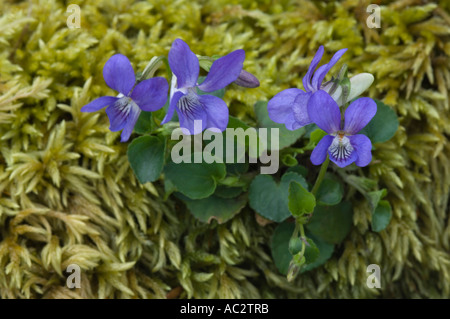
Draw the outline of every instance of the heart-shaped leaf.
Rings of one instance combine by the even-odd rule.
[[[327,243],[321,239],[313,235],[306,231],[306,236],[314,242],[315,248],[313,246],[311,253],[316,255],[316,259],[312,260],[312,257],[310,257],[311,262],[308,262],[308,258],[306,258],[307,264],[301,269],[301,273],[311,270],[318,267],[322,265],[332,256],[334,249],[334,245]],[[317,249],[319,255],[317,256],[315,250]],[[305,257],[308,250],[308,246],[305,252]]]
[[[289,250],[289,245],[291,241],[291,238],[295,228],[295,223],[287,221],[285,221],[276,227],[271,240],[271,249],[272,257],[277,268],[281,274],[286,275],[288,271],[290,262],[294,256]],[[327,243],[321,239],[313,235],[309,232],[306,232],[307,240],[308,244],[305,250],[305,265],[302,267],[301,272],[309,271],[322,265],[331,257],[334,250],[334,245]],[[291,249],[293,253],[298,253],[301,248],[301,241],[296,240],[295,244],[291,244]]]
[[[286,172],[294,172],[306,178],[308,173],[308,169],[305,167],[301,165],[297,165],[293,167],[289,167]]]
[[[153,125],[152,112],[141,111],[141,113],[134,127],[134,131],[139,134],[144,134],[149,133],[153,130]]]
[[[218,221],[219,224],[227,221],[239,212],[246,204],[246,199],[244,196],[228,199],[213,195],[207,198],[197,200],[193,200],[186,197],[182,198],[189,210],[195,217],[204,222],[209,223],[214,219]]]
[[[353,212],[351,202],[344,201],[339,204],[334,206],[316,206],[312,217],[310,221],[307,225],[307,229],[314,235],[322,239],[326,242],[332,244],[338,244],[345,238],[351,229]]]
[[[360,134],[364,134],[369,137],[373,144],[387,141],[392,138],[395,134],[399,126],[398,118],[395,112],[391,108],[380,101],[375,99],[377,106],[377,110],[376,114],[365,128],[358,133]]]
[[[369,202],[370,205],[372,209],[372,211],[374,211],[378,205],[381,199],[385,197],[387,193],[387,191],[386,189],[382,189],[380,190],[374,191],[366,193],[365,196]]]
[[[217,182],[225,177],[226,173],[225,164],[213,162],[209,164],[204,162],[200,163],[186,163],[182,162],[178,164],[171,162],[164,169],[166,178],[169,179],[176,189],[183,194],[192,199],[198,199],[205,198],[213,194],[216,188]]]
[[[142,136],[134,139],[128,146],[127,154],[130,165],[138,179],[141,183],[152,182],[158,179],[162,171],[164,163],[165,147],[165,141],[162,139],[155,136]]]
[[[249,191],[249,206],[262,216],[273,221],[280,222],[291,216],[288,206],[289,187],[290,181],[295,181],[302,185],[305,189],[308,187],[304,178],[296,173],[290,172],[283,175],[279,184],[276,183],[271,175],[259,175],[255,177],[250,186]]]
[[[277,268],[281,274],[285,275],[287,274],[290,262],[292,260],[292,256],[289,250],[289,242],[291,238],[295,228],[295,223],[284,221],[286,222],[281,223],[276,227],[272,236],[271,245],[271,249],[272,257]]]
[[[300,217],[305,214],[312,213],[316,204],[316,200],[313,194],[312,194],[307,190],[299,183],[295,181],[292,181],[289,186],[288,205],[289,210],[294,217]]]
[[[372,216],[371,227],[374,232],[379,232],[383,230],[389,225],[392,215],[392,210],[389,202],[385,200],[381,200],[376,208],[373,212]]]
[[[243,191],[242,187],[231,187],[223,185],[218,185],[215,191],[215,195],[222,198],[232,198],[236,197],[242,193]]]
[[[318,248],[315,243],[311,238],[308,238],[307,241],[308,244],[306,246],[304,255],[305,257],[306,263],[304,264],[310,264],[316,261],[319,256],[320,253]]]
[[[342,186],[339,182],[334,180],[330,178],[325,178],[322,182],[317,192],[316,197],[318,204],[323,205],[335,205],[339,203],[342,199],[343,195],[343,190]]]

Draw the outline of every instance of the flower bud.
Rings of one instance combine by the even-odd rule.
[[[357,97],[370,87],[374,80],[373,74],[368,73],[361,73],[354,76],[349,79],[350,85],[350,91],[344,101],[344,95],[343,84],[337,80],[330,81],[324,84],[321,89],[330,94],[330,95],[336,102],[339,106],[341,106]]]
[[[234,83],[240,86],[248,88],[254,88],[259,87],[260,83],[258,79],[252,74],[244,70],[241,70],[239,77],[234,81]]]

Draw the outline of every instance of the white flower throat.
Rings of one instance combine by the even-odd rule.
[[[200,106],[199,99],[198,95],[195,93],[194,89],[188,89],[188,90],[187,94],[181,97],[178,102],[177,105],[180,111],[188,117],[190,117],[194,118],[194,116],[197,112],[197,110]]]
[[[329,151],[331,156],[340,161],[343,161],[349,158],[352,153],[354,149],[350,142],[350,140],[347,136],[346,137],[344,132],[340,131],[332,135],[336,135],[335,136],[328,150]]]
[[[119,99],[115,102],[115,106],[120,113],[122,117],[127,117],[130,112],[132,108],[136,108],[139,109],[139,108],[135,102],[129,97],[125,96],[122,95],[124,94],[119,94],[118,97]]]

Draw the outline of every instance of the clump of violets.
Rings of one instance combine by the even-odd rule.
[[[303,84],[305,91],[297,88],[293,88],[287,89],[275,95],[268,103],[268,108],[269,116],[274,122],[284,124],[288,130],[295,130],[299,128],[312,123],[308,111],[308,104],[312,96],[317,92],[322,90],[330,94],[340,107],[355,98],[363,92],[373,83],[374,79],[373,75],[369,73],[363,73],[356,75],[349,79],[350,83],[350,92],[345,96],[342,86],[337,81],[337,79],[322,83],[326,75],[329,71],[340,59],[347,49],[342,49],[335,53],[329,63],[323,65],[318,68],[317,67],[324,53],[324,47],[320,46],[315,55],[308,69],[307,73],[303,78]]]
[[[376,103],[372,99],[364,97],[356,100],[349,105],[344,114],[344,123],[342,126],[341,113],[338,104],[333,100],[329,94],[324,91],[318,91],[311,99],[308,108],[309,115],[312,121],[321,129],[329,134],[322,138],[313,151],[311,155],[311,162],[315,165],[323,164],[328,154],[331,161],[341,168],[349,165],[354,162],[358,166],[362,167],[366,166],[371,162],[372,156],[371,151],[372,145],[370,139],[366,136],[362,134],[358,134],[371,120],[375,115],[377,111]]]
[[[320,46],[313,59],[308,69],[307,73],[303,78],[303,84],[305,91],[297,88],[293,88],[287,89],[275,95],[268,103],[268,108],[269,116],[274,122],[284,124],[288,130],[295,130],[299,128],[312,123],[312,122],[308,114],[308,102],[313,95],[321,89],[322,82],[328,72],[338,61],[347,50],[348,49],[342,49],[335,53],[330,62],[321,66],[315,71],[324,53],[324,47]]]
[[[161,77],[157,77],[144,80],[137,84],[133,68],[128,58],[121,54],[116,54],[107,61],[103,69],[103,76],[106,83],[109,87],[119,92],[118,97],[109,96],[105,96],[98,98],[86,105],[80,110],[83,112],[94,112],[106,107],[106,112],[110,122],[110,130],[114,132],[122,130],[121,137],[121,142],[127,142],[138,119],[141,111],[155,111],[163,107],[167,99],[168,89],[168,84],[166,79]]]
[[[171,88],[169,109],[161,124],[169,122],[173,116],[175,109],[178,115],[180,126],[186,134],[196,134],[208,128],[224,131],[228,124],[229,113],[226,103],[221,99],[213,95],[204,94],[198,95],[197,88],[204,92],[208,93],[219,90],[225,87],[238,79],[241,73],[245,56],[244,50],[236,50],[214,61],[211,66],[210,70],[204,81],[198,85],[199,68],[199,61],[196,55],[192,52],[187,44],[182,39],[177,39],[173,42],[168,58],[170,67],[173,74]],[[194,127],[194,122],[201,123],[201,127]]]

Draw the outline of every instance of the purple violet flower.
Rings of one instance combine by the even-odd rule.
[[[366,166],[371,162],[372,156],[371,151],[372,145],[370,139],[366,136],[362,134],[356,134],[360,131],[368,124],[377,112],[377,107],[375,102],[370,98],[360,98],[351,103],[345,111],[345,120],[343,128],[341,124],[341,113],[338,105],[326,91],[318,91],[312,96],[308,105],[308,110],[311,120],[321,129],[330,134],[323,137],[311,154],[311,162],[315,165],[319,165],[324,162],[328,154],[333,162],[340,167],[344,167],[354,162],[358,166],[362,167]]]
[[[132,66],[128,58],[121,54],[116,54],[107,61],[103,69],[103,76],[107,85],[120,93],[117,97],[109,96],[100,97],[81,108],[81,112],[95,112],[107,106],[106,112],[110,121],[110,130],[114,132],[116,131],[123,130],[121,134],[121,142],[127,142],[130,136],[142,110],[145,111],[155,111],[163,107],[167,99],[168,87],[167,79],[160,77],[150,78],[135,85],[135,74]]]
[[[185,128],[187,134],[195,134],[199,133],[207,128],[216,128],[223,132],[226,129],[229,117],[228,108],[225,102],[221,99],[212,95],[201,95],[197,94],[197,88],[204,92],[212,92],[223,88],[235,81],[239,76],[243,67],[243,62],[245,58],[245,50],[236,50],[214,61],[206,78],[200,85],[197,83],[199,74],[199,61],[196,55],[192,52],[187,44],[182,39],[177,39],[173,42],[168,58],[170,67],[174,75],[172,79],[169,109],[161,124],[165,124],[172,119],[175,109],[177,112],[181,128]],[[201,121],[201,131],[199,126],[194,129],[194,121]]]
[[[322,83],[327,73],[337,62],[348,49],[342,49],[335,53],[330,62],[321,66],[314,72],[322,57],[324,52],[324,47],[320,46],[313,59],[308,69],[307,73],[303,78],[303,84],[305,91],[296,88],[292,88],[284,90],[275,95],[268,103],[268,108],[269,116],[274,122],[284,124],[288,130],[295,130],[299,128],[312,123],[312,122],[308,113],[308,102],[313,95],[321,89]]]

